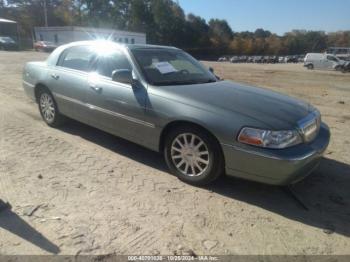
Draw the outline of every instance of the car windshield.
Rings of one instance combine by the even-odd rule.
[[[151,48],[139,48],[131,50],[131,51],[146,78],[149,83],[157,86],[174,85],[186,85],[203,83],[216,82],[216,77],[204,67],[196,60],[186,53],[180,50],[173,49]]]
[[[8,43],[13,43],[14,41],[12,38],[8,37],[0,37],[0,41]]]

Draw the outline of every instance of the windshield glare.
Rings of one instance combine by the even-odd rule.
[[[215,76],[211,73],[196,60],[186,53],[180,50],[162,49],[138,48],[131,51],[146,78],[149,83],[157,86],[172,85],[184,85],[214,82],[216,81]]]

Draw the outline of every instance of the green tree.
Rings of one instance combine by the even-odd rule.
[[[233,32],[226,20],[215,19],[211,19],[209,22],[209,33],[211,37],[211,38],[215,39],[219,42],[226,44],[230,42],[231,41],[233,36]]]
[[[151,13],[153,17],[154,25],[154,34],[152,34],[150,41],[153,43],[157,42],[158,43],[168,45],[182,46],[183,40],[182,42],[181,36],[184,35],[185,20],[185,16],[183,11],[180,6],[176,3],[170,0],[151,0],[151,6],[150,4]]]
[[[150,1],[140,0],[132,0],[131,2],[130,9],[130,13],[128,27],[129,30],[143,32],[147,32],[151,33],[149,31],[152,26],[153,22],[153,18],[150,11]]]
[[[197,47],[198,48],[202,48],[210,46],[209,29],[209,27],[204,19],[200,17],[193,14],[188,14],[186,20],[184,43],[185,47],[193,48]]]
[[[266,38],[271,36],[271,32],[263,29],[261,28],[257,29],[256,30],[254,33],[254,36],[257,38]]]

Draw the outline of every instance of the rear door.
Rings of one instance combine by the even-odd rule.
[[[143,139],[147,139],[147,131],[154,126],[144,121],[147,92],[146,88],[140,84],[135,86],[118,82],[112,81],[112,72],[115,70],[127,69],[126,70],[133,70],[132,66],[126,54],[123,50],[116,50],[106,54],[101,54],[97,59],[95,67],[95,73],[90,76],[88,80],[88,84],[87,101],[93,121],[93,125],[135,142],[143,144]]]
[[[91,66],[95,60],[96,56],[93,50],[90,46],[74,46],[63,51],[58,61],[56,66],[51,67],[49,71],[50,82],[49,86],[58,104],[59,110],[64,114],[68,116],[84,122],[88,122],[88,109],[86,105],[87,91],[88,84],[87,83],[88,75],[91,70]]]

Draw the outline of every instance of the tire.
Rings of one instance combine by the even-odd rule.
[[[197,186],[207,185],[215,180],[223,173],[224,167],[224,160],[220,146],[216,140],[210,135],[210,134],[198,127],[188,125],[190,126],[184,126],[178,127],[171,131],[166,137],[164,151],[165,160],[171,172],[184,182]],[[185,136],[187,142],[185,142]]]
[[[307,69],[309,70],[313,70],[314,68],[313,64],[309,64],[308,66],[307,64]]]
[[[52,127],[57,127],[63,124],[65,120],[65,117],[59,113],[59,111],[56,102],[53,97],[51,93],[48,89],[44,88],[41,88],[38,93],[38,103],[39,111],[43,119],[46,124]]]

